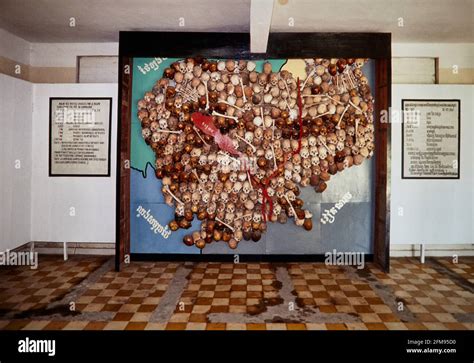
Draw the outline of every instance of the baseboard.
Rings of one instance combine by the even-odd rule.
[[[425,244],[425,256],[430,257],[452,257],[453,255],[462,256],[474,256],[474,244]],[[390,246],[390,257],[420,257],[420,244],[396,244]]]
[[[462,256],[474,256],[474,244],[427,244],[425,247],[425,256],[430,257],[452,257],[453,255]],[[115,255],[115,243],[106,243],[94,242],[90,243],[84,242],[67,242],[67,251],[68,255]],[[33,243],[34,243],[34,251],[40,254],[58,254],[62,255],[64,252],[62,242],[56,242],[34,241],[36,242],[29,242],[15,249],[16,251],[25,250],[30,250]],[[390,247],[390,257],[420,257],[420,244],[397,244]]]
[[[85,242],[67,242],[67,255],[115,255],[115,243],[107,243],[93,242],[89,243]],[[40,254],[60,255],[64,255],[64,247],[63,242],[58,242],[32,241],[21,246],[14,250],[31,250],[32,246],[34,246],[34,251]]]

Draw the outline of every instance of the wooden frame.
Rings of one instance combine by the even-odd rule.
[[[391,34],[387,33],[270,33],[266,54],[254,54],[250,52],[250,33],[194,33],[162,32],[120,32],[119,53],[119,99],[121,103],[118,109],[117,185],[116,242],[116,269],[119,270],[121,264],[130,252],[130,170],[129,166],[130,154],[130,98],[132,81],[131,66],[134,57],[187,57],[199,54],[209,58],[259,59],[264,58],[311,58],[316,55],[322,58],[342,57],[347,58],[369,58],[375,60],[376,78],[374,121],[376,132],[374,216],[373,245],[373,260],[385,271],[389,271],[390,192],[389,188],[390,172],[390,124],[380,122],[381,111],[388,111],[391,103]],[[233,260],[233,255],[185,255],[186,259],[201,260]],[[257,260],[295,260],[294,256],[258,256]],[[317,256],[298,256],[297,261],[320,260]],[[171,255],[163,256],[163,260],[175,260],[184,256]],[[372,255],[367,255],[367,260],[371,260]],[[138,259],[145,257],[138,255]],[[249,260],[256,259],[250,256]]]
[[[435,101],[444,102],[458,102],[458,128],[457,151],[458,155],[457,160],[457,172],[458,172],[456,177],[426,177],[428,176],[420,177],[408,177],[404,175],[404,164],[405,160],[404,156],[405,144],[405,131],[404,127],[406,121],[402,120],[401,125],[401,178],[407,180],[415,179],[428,180],[456,180],[460,179],[460,165],[461,143],[461,99],[401,99],[401,105],[402,115],[404,115],[404,107],[405,101],[437,102]]]
[[[49,142],[48,149],[49,147],[48,158],[48,176],[51,177],[110,177],[111,173],[111,153],[112,113],[112,105],[113,101],[112,97],[49,97]],[[107,174],[52,174],[51,170],[52,142],[52,102],[55,100],[109,100],[109,113],[108,142],[108,151],[107,170]]]

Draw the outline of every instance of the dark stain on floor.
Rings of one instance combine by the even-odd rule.
[[[427,258],[426,261],[431,267],[439,273],[446,276],[458,286],[465,290],[470,291],[468,292],[474,293],[474,284],[450,269],[442,263],[437,260],[433,258]]]
[[[257,305],[249,306],[247,309],[247,314],[251,315],[252,316],[258,315],[263,313],[266,312],[268,307],[275,306],[282,304],[283,304],[284,300],[279,297],[275,297],[277,298],[267,298],[261,299]]]

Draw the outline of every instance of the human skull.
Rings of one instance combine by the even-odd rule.
[[[201,173],[199,178],[201,183],[204,184],[208,181],[208,175],[204,173]]]
[[[255,174],[255,177],[260,180],[262,180],[264,177],[265,179],[266,173],[264,169],[258,169]]]
[[[250,192],[252,189],[250,183],[247,181],[246,180],[243,184],[243,188],[242,189],[245,194],[251,193]]]
[[[142,135],[144,139],[146,139],[151,136],[151,130],[148,128],[143,128],[142,131]]]
[[[209,175],[209,181],[210,181],[214,183],[218,180],[218,176],[217,171],[212,171]]]
[[[164,155],[172,155],[174,151],[174,149],[172,145],[168,144],[167,144],[164,149]],[[157,134],[156,132],[155,134]]]
[[[272,197],[273,195],[274,197],[275,192],[274,188],[270,187],[269,188],[268,186],[267,191],[268,196]]]
[[[229,180],[234,183],[237,181],[238,176],[236,172],[232,172],[229,176]]]
[[[301,161],[301,156],[300,154],[296,154],[292,156],[292,161],[294,165],[294,166],[299,165],[300,165],[302,160]]]
[[[158,132],[154,132],[151,136],[152,143],[153,142],[155,143],[159,142],[160,138],[160,134]]]
[[[334,133],[328,133],[330,134],[326,135],[326,142],[328,145],[332,144],[336,144],[338,139],[337,138],[336,134]]]
[[[201,155],[199,158],[199,165],[205,165],[207,162],[207,156],[205,155]]]
[[[233,203],[228,203],[226,207],[226,211],[229,213],[234,213],[235,211],[235,204]]]
[[[282,176],[281,176],[277,178],[277,187],[281,187],[283,186],[285,182],[285,178]]]
[[[211,195],[209,192],[206,192],[202,193],[202,200],[204,203],[208,203],[210,201]]]
[[[224,221],[228,224],[232,223],[232,221],[233,221],[235,217],[234,213],[227,212],[225,215]]]
[[[222,202],[218,202],[220,203],[217,203],[217,212],[224,212],[226,207],[226,204]]]
[[[191,202],[192,198],[192,194],[189,192],[184,192],[182,196],[182,200],[186,203],[187,203]]]
[[[278,198],[282,198],[284,196],[285,192],[285,189],[282,185],[281,187],[277,187],[276,191],[275,189],[276,195]]]
[[[295,201],[296,197],[296,196],[293,191],[292,192],[291,190],[287,192],[286,195],[288,199],[290,202]]]
[[[230,193],[232,191],[233,183],[229,180],[228,180],[224,183],[224,187],[223,189],[226,193]]]
[[[259,212],[254,212],[253,214],[252,221],[256,223],[260,223],[262,219],[262,214]]]
[[[245,139],[248,143],[252,143],[254,138],[254,133],[250,131],[247,131],[245,134],[244,139],[245,137]]]
[[[355,67],[358,68],[362,68],[365,62],[364,59],[360,58],[357,58],[354,63]]]
[[[294,152],[295,151],[299,148],[299,144],[298,140],[293,139],[289,142],[291,142],[291,148]]]
[[[274,204],[273,209],[273,213],[276,217],[277,216],[281,214],[282,208],[280,204]]]
[[[210,75],[210,79],[215,82],[219,81],[221,77],[219,72],[212,72]]]
[[[309,159],[303,159],[302,165],[304,169],[309,169],[311,166],[311,160]]]
[[[292,178],[292,180],[296,183],[300,183],[302,178],[300,174],[301,173],[293,173]]]
[[[202,152],[200,148],[193,148],[190,153],[191,157],[200,157],[200,156]]]
[[[159,128],[160,124],[158,122],[154,121],[150,123],[150,128],[151,132],[156,132]]]
[[[211,214],[215,213],[217,208],[217,204],[214,202],[210,202],[207,206],[206,210],[207,212],[207,213]]]
[[[337,130],[336,131],[336,136],[339,142],[340,141],[344,141],[346,137],[346,133],[345,130],[341,129]]]
[[[215,181],[214,187],[214,191],[216,194],[220,194],[223,191],[224,185],[222,182],[218,181],[216,183]]]
[[[271,149],[269,149],[265,151],[265,159],[269,160],[273,159],[273,153]]]
[[[234,192],[232,193],[239,193],[242,188],[242,183],[238,181],[236,181],[233,185],[232,191]]]
[[[319,158],[321,159],[325,159],[327,156],[327,149],[323,146],[319,146],[318,149]]]
[[[201,183],[199,183],[197,187],[197,191],[202,195],[205,191],[205,184]]]
[[[304,159],[308,158],[310,154],[309,153],[309,149],[307,147],[303,147],[301,150],[300,154],[303,159]]]
[[[180,109],[182,107],[183,101],[181,97],[176,97],[175,100],[174,104],[176,108]]]
[[[229,196],[227,192],[222,192],[220,195],[220,199],[223,203],[227,203],[229,198]]]
[[[287,153],[291,151],[291,144],[290,140],[286,139],[284,139],[282,143],[282,148],[285,153]]]
[[[185,212],[185,207],[183,203],[177,203],[176,207],[175,212],[178,216],[183,216]]]

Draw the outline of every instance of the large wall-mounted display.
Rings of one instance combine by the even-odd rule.
[[[373,244],[376,167],[373,156],[377,154],[374,98],[376,61],[363,57],[318,57],[317,53],[300,57],[266,57],[242,56],[242,52],[226,50],[221,57],[201,52],[171,54],[165,50],[150,57],[126,57],[120,65],[130,71],[122,77],[122,100],[129,100],[129,106],[121,109],[122,117],[130,120],[121,130],[128,135],[121,140],[128,143],[130,162],[127,203],[129,210],[121,215],[128,225],[129,252],[136,256],[151,255],[240,255],[317,256],[333,250],[374,254]]]

